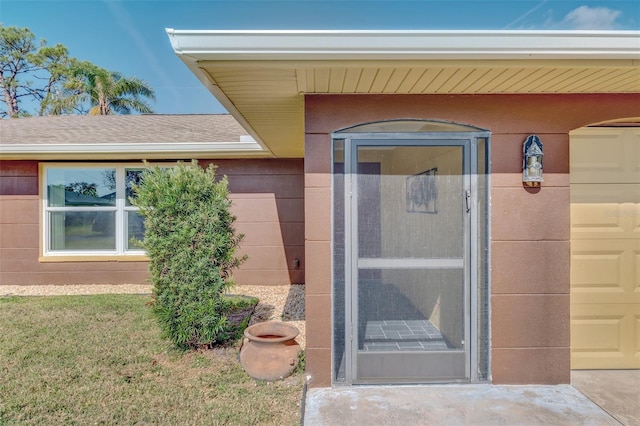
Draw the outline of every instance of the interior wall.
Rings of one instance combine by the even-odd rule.
[[[492,382],[497,383],[526,384],[541,383],[549,384],[570,383],[569,294],[570,245],[569,240],[569,131],[588,124],[623,117],[640,116],[640,94],[573,94],[569,95],[305,95],[305,244],[308,258],[320,267],[307,269],[306,283],[307,321],[307,365],[311,386],[329,385],[331,381],[331,309],[331,235],[331,132],[358,124],[390,119],[408,118],[451,121],[491,130],[491,289],[491,348]],[[521,174],[522,144],[529,134],[538,134],[544,145],[544,184],[538,189],[523,188]]]
[[[463,254],[462,245],[463,240],[462,215],[462,156],[460,147],[413,147],[392,149],[386,159],[381,159],[382,169],[381,207],[382,217],[382,258],[420,257],[424,258],[447,257],[461,258]],[[401,270],[397,271],[383,270],[383,282],[393,285],[427,318],[439,329],[449,344],[458,348],[463,337],[460,314],[463,293],[461,287],[452,286],[450,280],[460,280],[458,271],[420,270]],[[406,201],[406,177],[434,169],[438,172],[436,182],[438,193],[435,213],[428,213],[408,211]]]
[[[304,249],[303,159],[284,160],[215,160],[219,174],[228,176],[232,202],[232,211],[237,216],[236,230],[246,235],[239,249],[239,255],[247,254],[249,258],[234,274],[234,280],[241,285],[281,285],[304,283],[305,256]],[[50,258],[40,259],[40,226],[38,161],[7,161],[0,161],[0,285],[134,284],[148,283],[148,262],[113,259],[105,261],[88,261],[76,258],[60,261]],[[204,167],[212,161],[208,160],[199,162]]]

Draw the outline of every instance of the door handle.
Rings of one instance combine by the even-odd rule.
[[[469,213],[471,209],[471,195],[469,190],[466,190],[465,192],[466,208],[466,212]]]

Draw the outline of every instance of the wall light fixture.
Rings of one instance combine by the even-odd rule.
[[[523,182],[525,186],[534,187],[539,187],[543,181],[543,145],[540,139],[537,135],[529,135],[526,139],[523,145]]]

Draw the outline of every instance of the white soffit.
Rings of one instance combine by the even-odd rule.
[[[278,157],[303,157],[304,109],[303,94],[349,93],[368,94],[506,94],[529,93],[640,93],[640,31],[371,31],[191,30],[166,29],[174,51],[248,132]]]

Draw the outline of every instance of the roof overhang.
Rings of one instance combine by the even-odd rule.
[[[182,30],[166,29],[174,51],[247,131],[277,157],[300,157],[304,155],[304,94],[459,94],[580,93],[640,93],[640,31],[306,31]]]

